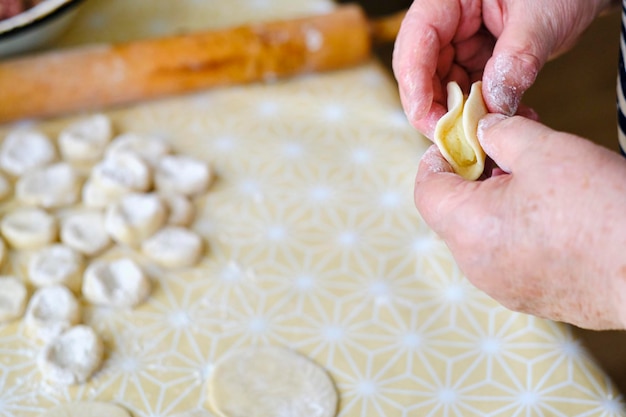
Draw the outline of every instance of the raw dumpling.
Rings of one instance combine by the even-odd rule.
[[[472,85],[469,96],[466,98],[456,81],[447,84],[448,102],[448,111],[438,122],[435,129],[434,138],[435,143],[444,157],[450,164],[455,172],[467,180],[475,180],[483,173],[485,161],[485,154],[477,138],[477,128],[479,120],[488,113],[481,92],[482,82],[478,81]]]

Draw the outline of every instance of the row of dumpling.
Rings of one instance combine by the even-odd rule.
[[[27,258],[25,270],[0,277],[0,323],[23,317],[29,335],[46,343],[39,358],[40,371],[50,380],[65,384],[83,383],[101,364],[103,346],[98,336],[89,326],[81,325],[80,297],[92,304],[116,308],[132,308],[146,300],[151,290],[151,280],[132,257],[104,258],[97,257],[113,245],[122,245],[141,252],[149,259],[166,268],[192,267],[201,259],[204,244],[201,237],[189,228],[194,218],[194,199],[207,191],[212,173],[207,163],[192,157],[173,153],[166,141],[127,132],[114,137],[110,119],[99,114],[81,119],[65,128],[58,136],[58,154],[54,143],[45,134],[33,129],[16,129],[8,134],[0,147],[0,168],[8,175],[0,177],[0,196],[5,199],[8,210],[0,222],[0,261],[14,252]],[[29,298],[28,284],[36,289]]]

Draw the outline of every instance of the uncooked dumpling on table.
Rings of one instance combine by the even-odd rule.
[[[450,164],[454,171],[465,179],[472,180],[478,179],[484,170],[485,154],[477,138],[477,129],[479,120],[487,113],[481,90],[482,82],[478,81],[472,85],[469,96],[465,97],[459,85],[455,82],[448,83],[447,88],[448,97],[447,101],[448,111],[438,122],[435,129],[434,140],[443,156]]]

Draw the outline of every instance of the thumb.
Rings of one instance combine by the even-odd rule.
[[[546,27],[543,19],[535,18],[528,10],[511,10],[511,14],[498,37],[492,56],[486,64],[483,76],[483,94],[488,108],[491,112],[500,113],[511,116],[516,113],[522,97],[525,92],[534,82],[538,73],[545,63],[552,52],[556,41],[553,35]],[[524,3],[517,2],[522,7]]]
[[[433,145],[425,152],[420,162],[415,184],[414,195],[415,204],[425,222],[438,234],[444,238],[448,235],[447,231],[454,228],[451,214],[459,211],[455,210],[468,197],[467,188],[476,186],[477,182],[467,181],[455,174],[451,166],[444,158],[436,145]]]
[[[529,54],[501,54],[492,56],[486,65],[483,77],[483,96],[489,112],[498,113],[510,116],[516,114],[523,95],[526,91],[534,82],[539,71],[545,62]]]
[[[488,114],[479,121],[477,132],[477,137],[485,153],[503,170],[509,173],[515,172],[523,161],[529,161],[540,154],[540,146],[554,131],[538,122],[519,116],[507,117],[500,114]]]

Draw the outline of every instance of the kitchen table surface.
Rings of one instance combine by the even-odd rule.
[[[506,310],[471,286],[462,275],[444,244],[426,227],[413,206],[412,185],[419,158],[430,143],[409,125],[401,109],[394,80],[375,58],[359,67],[261,84],[229,87],[106,110],[117,132],[147,133],[170,142],[176,151],[207,160],[217,175],[207,194],[197,201],[194,229],[206,240],[206,254],[197,267],[175,271],[158,268],[127,248],[112,248],[104,257],[127,252],[143,264],[156,286],[150,300],[135,309],[122,311],[85,305],[84,319],[104,338],[107,353],[102,367],[87,384],[65,388],[42,380],[35,358],[42,346],[27,336],[22,320],[0,327],[0,416],[35,416],[55,405],[77,400],[103,400],[122,405],[136,416],[216,416],[207,403],[207,386],[214,364],[232,350],[252,345],[279,345],[304,354],[326,369],[335,383],[340,399],[338,416],[618,416],[624,413],[621,397],[570,327]],[[206,28],[220,28],[248,22],[329,12],[335,5],[327,0],[233,0],[229,1],[159,0],[89,0],[83,5],[73,26],[53,47],[64,47],[96,42],[119,41]],[[19,122],[37,127],[52,136],[83,114],[50,120]],[[23,270],[18,257],[5,265],[5,270]],[[0,126],[1,136],[16,125]]]

